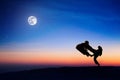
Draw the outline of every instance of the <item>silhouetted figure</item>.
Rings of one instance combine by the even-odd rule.
[[[103,50],[101,46],[100,47],[99,45],[97,50],[92,48],[89,44],[88,40],[87,42],[86,40],[85,42],[77,45],[76,48],[78,50],[83,54],[87,56],[88,57],[89,56],[93,57],[91,56],[94,56],[94,60],[95,64],[98,64],[96,65],[100,66],[99,62],[97,61],[97,57],[102,55],[102,52]],[[93,54],[94,55],[89,54],[88,50],[92,52]]]
[[[103,50],[101,46],[100,47],[99,45],[97,50],[92,49],[94,50],[92,50],[93,54],[92,56],[94,56],[94,60],[95,64],[97,64],[99,67],[100,65],[97,60],[97,57],[102,55],[102,52]]]
[[[83,54],[87,56],[93,56],[90,54],[89,53],[87,50],[93,50],[91,46],[90,46],[88,41],[85,41],[85,42],[77,45],[76,48],[78,50]]]

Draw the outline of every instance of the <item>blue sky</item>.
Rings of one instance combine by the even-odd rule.
[[[64,49],[65,48],[70,49],[74,49],[75,45],[86,40],[88,40],[95,45],[100,44],[106,45],[110,44],[114,42],[119,44],[120,36],[119,38],[120,31],[119,33],[120,25],[120,1],[118,0],[78,0],[33,0],[14,0],[8,1],[10,0],[3,0],[5,1],[1,1],[1,15],[0,36],[0,49],[12,49],[16,50],[16,48],[19,50],[23,49],[35,48],[39,49],[44,47],[45,48],[52,48],[52,49],[56,48],[60,48]],[[34,26],[30,26],[27,21],[27,18],[32,15],[38,17],[38,24]]]
[[[72,30],[76,34],[72,36],[77,36],[82,33],[78,31],[75,30],[83,30],[83,35],[84,33],[84,31],[93,33],[109,38],[119,39],[119,37],[118,37],[120,33],[119,31],[120,27],[120,13],[119,8],[120,10],[119,1],[120,0],[78,0],[80,1],[76,0],[51,0],[34,0],[36,1],[28,0],[24,0],[26,1],[20,0],[13,0],[9,1],[5,0],[1,6],[3,7],[2,9],[2,13],[1,15],[2,19],[1,24],[2,22],[1,29],[1,39],[0,44],[12,41],[17,41],[15,42],[23,41],[40,37],[44,37],[44,35],[48,36],[53,33],[55,33],[61,31],[61,30],[65,32],[66,33],[63,33],[61,32],[56,35],[63,36],[64,34],[68,34],[72,32]],[[38,17],[38,23],[35,28],[31,28],[27,23],[27,17],[31,15],[36,15],[34,16]],[[37,26],[37,30],[36,28]]]

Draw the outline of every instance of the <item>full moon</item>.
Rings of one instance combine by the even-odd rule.
[[[37,18],[34,16],[30,16],[29,15],[28,20],[29,25],[36,25],[37,23]]]

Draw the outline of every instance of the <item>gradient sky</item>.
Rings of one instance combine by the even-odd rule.
[[[79,43],[81,43],[87,40],[89,41],[91,46],[96,49],[99,44],[103,47],[103,54],[102,56],[98,58],[98,60],[102,66],[103,65],[120,66],[120,11],[120,1],[118,0],[63,0],[1,0],[0,3],[0,64],[30,64],[34,65],[38,64],[47,65],[77,66],[75,65],[84,66],[95,66],[93,59],[94,58],[89,58],[83,55],[75,49],[75,46]],[[38,21],[37,25],[33,26],[30,26],[27,21],[27,18],[32,15],[37,17]]]

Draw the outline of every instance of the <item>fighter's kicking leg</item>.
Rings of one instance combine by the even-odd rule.
[[[100,65],[97,60],[97,57],[99,57],[94,55],[94,59],[95,65],[96,63],[99,67]]]
[[[86,50],[83,51],[84,55],[85,55],[88,57],[93,55],[89,54],[90,53]]]

